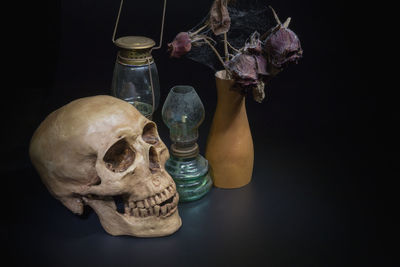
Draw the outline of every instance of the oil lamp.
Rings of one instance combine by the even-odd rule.
[[[164,0],[164,4],[160,38],[160,42],[159,46],[155,47],[155,41],[149,38],[142,36],[127,36],[121,37],[115,40],[116,33],[120,15],[123,4],[123,0],[121,1],[112,39],[113,43],[119,48],[113,74],[111,94],[116,97],[124,100],[128,102],[138,109],[147,119],[152,119],[152,115],[158,106],[160,95],[160,89],[159,78],[157,68],[151,53],[153,50],[161,48],[164,24],[166,5],[166,0]]]
[[[170,138],[172,142],[170,150],[170,157],[165,164],[165,168],[174,180],[180,197],[180,201],[185,202],[196,200],[202,197],[210,190],[212,183],[209,173],[208,161],[204,157],[199,154],[199,148],[197,143],[198,135],[198,128],[204,119],[204,108],[202,103],[194,88],[190,86],[175,86],[170,90],[162,109],[162,117],[164,122],[170,130]]]

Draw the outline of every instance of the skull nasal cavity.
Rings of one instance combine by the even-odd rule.
[[[149,123],[147,123],[143,129],[142,138],[146,143],[154,145],[158,143],[159,141],[158,135],[155,123],[151,122]]]
[[[154,147],[150,147],[149,154],[149,168],[152,174],[160,170],[160,168],[159,159],[155,148]]]
[[[112,171],[115,172],[122,172],[126,170],[130,166],[133,164],[135,157],[135,153],[128,143],[125,139],[121,139],[110,147],[103,158],[103,160],[105,163],[107,168]]]

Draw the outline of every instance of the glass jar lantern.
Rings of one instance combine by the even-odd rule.
[[[153,40],[146,37],[138,36],[127,36],[119,38],[115,41],[115,45],[120,48],[115,65],[112,83],[112,95],[116,97],[124,100],[136,107],[142,114],[150,120],[155,109],[157,109],[159,101],[160,89],[158,73],[156,65],[153,58],[150,53],[155,43]]]
[[[111,90],[111,94],[116,97],[126,101],[134,106],[142,115],[151,120],[154,112],[158,107],[160,95],[160,86],[157,68],[151,53],[152,51],[161,47],[164,23],[166,4],[166,0],[164,0],[164,8],[161,28],[160,45],[155,48],[155,41],[149,38],[142,36],[129,36],[121,37],[115,40],[115,36],[120,15],[123,3],[123,0],[121,0],[120,7],[113,35],[113,42],[119,49],[116,62],[114,68]]]

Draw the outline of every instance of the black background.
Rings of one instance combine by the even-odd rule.
[[[149,239],[109,236],[104,232],[94,212],[89,211],[82,217],[75,216],[50,195],[29,161],[28,152],[29,141],[35,129],[50,112],[77,98],[109,92],[117,49],[110,40],[120,2],[116,0],[55,0],[44,2],[22,1],[3,11],[10,11],[8,43],[11,47],[3,52],[10,57],[6,80],[11,81],[4,89],[13,99],[15,104],[3,105],[7,126],[3,128],[2,179],[7,182],[3,188],[4,218],[1,222],[2,249],[15,265],[66,266],[95,265],[106,266],[137,266],[170,265],[187,266],[246,265],[289,266],[363,266],[378,263],[376,232],[376,168],[374,152],[376,147],[376,99],[371,85],[372,75],[365,53],[371,48],[361,44],[374,29],[370,23],[373,10],[367,2],[351,3],[340,1],[265,1],[272,5],[282,19],[292,16],[290,27],[300,38],[305,55],[298,65],[291,66],[275,78],[270,85],[273,94],[268,102],[259,104],[248,98],[246,104],[255,146],[255,163],[252,183],[242,188],[234,190],[214,189],[200,201],[178,206],[184,224],[178,232],[169,237]],[[206,108],[206,118],[200,129],[199,145],[203,153],[216,102],[214,71],[188,59],[169,59],[165,46],[178,32],[190,29],[206,15],[212,1],[168,0],[163,47],[153,53],[159,71],[161,87],[161,106],[171,86],[179,84],[193,85]],[[125,0],[117,36],[142,35],[159,40],[162,0],[133,1]],[[162,139],[169,145],[168,131],[161,121],[159,108],[154,117]]]

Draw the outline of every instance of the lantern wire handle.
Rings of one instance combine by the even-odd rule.
[[[167,0],[164,0],[163,11],[161,26],[160,41],[158,46],[156,47],[154,47],[150,50],[156,50],[161,48],[162,46],[163,35],[164,27],[165,16],[166,10],[166,6]],[[115,37],[117,29],[119,23],[120,15],[122,9],[123,3],[124,0],[121,0],[119,9],[117,17],[116,22],[114,29],[112,38],[112,42],[115,43]]]
[[[156,50],[161,48],[162,46],[163,35],[164,27],[165,16],[166,10],[166,6],[167,0],[164,0],[163,12],[161,26],[160,38],[159,45],[156,47],[154,47],[150,50]]]
[[[119,23],[120,14],[122,9],[123,4],[123,0],[121,0],[119,9],[117,17],[116,22],[114,29],[112,38],[112,42],[115,43],[115,37],[117,29],[117,27]]]

